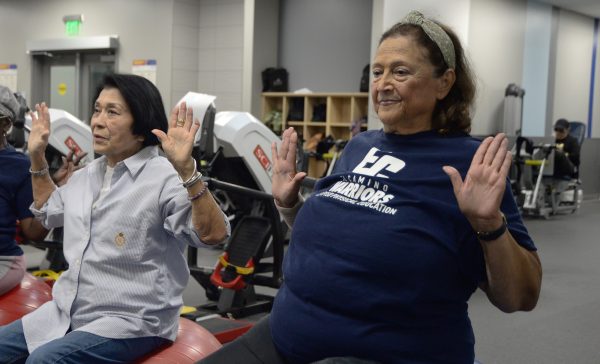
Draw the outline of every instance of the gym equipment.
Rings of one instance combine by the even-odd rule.
[[[232,228],[232,234],[216,267],[200,267],[197,263],[198,248],[188,247],[188,263],[191,274],[205,290],[207,298],[212,302],[201,306],[194,312],[183,315],[206,327],[224,343],[248,330],[253,325],[237,320],[227,320],[226,318],[240,318],[259,313],[271,311],[273,296],[256,293],[255,285],[278,289],[282,281],[282,267],[285,228],[274,205],[271,188],[272,163],[269,156],[272,143],[281,141],[278,137],[260,121],[246,112],[226,112],[212,113],[208,112],[204,115],[200,137],[196,142],[194,154],[200,156],[199,166],[211,191],[230,221]],[[189,92],[182,100],[196,112],[196,103],[200,103],[200,108],[209,103]]]
[[[59,168],[62,163],[60,156],[66,156],[70,151],[74,151],[77,155],[80,152],[87,152],[87,156],[80,162],[87,163],[94,159],[93,142],[92,132],[90,126],[64,110],[49,108],[51,128],[51,134],[49,138],[49,145],[47,149],[46,156],[51,170],[55,170]],[[32,121],[30,116],[26,114],[24,127],[27,137],[31,129],[31,125]]]
[[[211,145],[203,140],[215,138],[216,150],[200,150],[197,154],[207,156],[207,160],[202,160],[200,164],[204,174],[210,177],[205,180],[223,211],[227,214],[232,226],[232,234],[215,268],[198,267],[197,262],[197,248],[188,248],[188,262],[192,276],[206,289],[208,299],[217,302],[198,307],[198,312],[189,315],[196,318],[216,313],[223,316],[239,318],[260,312],[269,312],[273,297],[257,294],[253,286],[258,285],[279,289],[282,279],[281,267],[283,258],[284,234],[284,226],[274,205],[271,189],[272,162],[266,153],[271,147],[271,143],[279,141],[278,137],[261,122],[248,113],[240,112],[220,112],[215,115],[214,123],[204,118],[204,123],[207,127],[198,143],[199,149]],[[210,131],[210,125],[214,125],[214,129]]]
[[[583,196],[583,192],[579,178],[560,179],[553,176],[556,147],[553,140],[548,142],[535,144],[529,138],[518,137],[515,146],[516,151],[514,155],[512,187],[518,205],[523,215],[530,216],[540,216],[547,219],[552,215],[566,212],[573,213],[579,209]],[[573,122],[573,128],[569,132],[577,138],[581,146],[585,132],[585,124]]]
[[[208,298],[216,302],[197,307],[198,311],[184,316],[196,319],[204,315],[216,313],[225,317],[240,318],[271,310],[273,297],[256,293],[255,284],[276,289],[282,284],[282,266],[284,242],[283,227],[271,195],[264,192],[214,179],[208,179],[209,188],[221,191],[233,196],[240,195],[252,200],[257,206],[261,206],[261,215],[256,211],[240,218],[235,227],[222,255],[214,269],[199,267],[197,263],[197,249],[188,247],[188,262],[191,274],[206,290]]]
[[[278,137],[260,121],[250,114],[245,112],[224,111],[216,114],[214,124],[214,132],[215,144],[222,155],[223,160],[215,160],[210,176],[218,179],[265,192],[271,192],[272,164],[270,157],[271,143],[281,141]],[[233,170],[228,173],[225,169]]]
[[[513,83],[511,83],[506,87],[505,92],[503,120],[503,131],[508,136],[514,136],[521,135],[523,111],[523,99],[526,91]]]
[[[264,191],[271,191],[272,162],[269,156],[272,143],[281,140],[261,122],[246,112],[216,112],[213,96],[189,92],[180,101],[186,101],[188,107],[192,107],[196,116],[203,121],[195,142],[193,156],[199,160],[199,168],[205,176],[210,176],[206,180],[213,194],[232,224],[232,236],[225,249],[229,257],[221,259],[229,265],[221,275],[221,281],[227,286],[230,279],[229,270],[241,263],[242,267],[252,258],[254,271],[239,278],[236,287],[219,287],[210,281],[215,268],[197,267],[197,249],[191,246],[188,250],[188,264],[192,275],[205,289],[208,298],[218,302],[213,309],[203,307],[204,315],[183,316],[195,319],[201,316],[217,313],[222,316],[240,317],[256,312],[265,312],[271,309],[272,297],[258,295],[254,290],[255,284],[278,288],[281,283],[281,274],[285,228],[275,208],[272,196]],[[53,154],[65,154],[69,149],[62,148],[64,136],[50,139]],[[80,147],[85,144],[79,141],[80,136],[85,139],[86,131],[91,144],[91,131],[89,127],[72,137]],[[75,129],[81,122],[63,116],[64,124]],[[52,133],[55,133],[56,118],[66,114],[51,113]],[[244,331],[252,325],[244,324]],[[238,258],[245,261],[237,264]],[[221,282],[213,278],[213,282]]]
[[[252,328],[254,324],[246,321],[225,318],[218,314],[210,314],[208,315],[195,317],[194,321],[201,326],[210,332],[221,344],[225,344],[234,340]]]

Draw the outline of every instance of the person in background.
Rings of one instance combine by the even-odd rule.
[[[176,339],[183,291],[189,279],[189,273],[184,252],[187,245],[220,244],[229,234],[229,224],[202,180],[191,154],[195,134],[201,125],[184,102],[173,108],[168,122],[159,91],[150,81],[138,76],[115,73],[105,78],[95,100],[91,124],[94,152],[103,155],[74,173],[63,187],[58,188],[48,176],[48,165],[44,157],[50,133],[49,108],[43,103],[36,106],[37,115],[32,113],[32,128],[28,143],[34,202],[31,209],[46,228],[64,226],[64,254],[69,266],[53,286],[53,299],[19,320],[0,328],[0,363],[40,363],[57,362],[80,363],[130,363]],[[159,143],[167,158],[159,155]]]
[[[306,175],[295,168],[297,133],[291,128],[284,131],[280,148],[273,144],[273,196],[281,213],[292,229],[290,244],[284,260],[284,281],[276,296],[271,314],[260,321],[247,333],[199,363],[205,364],[222,363],[450,363],[473,364],[475,336],[468,315],[467,302],[477,288],[484,290],[492,304],[505,312],[534,309],[539,296],[542,272],[535,246],[524,225],[508,184],[507,176],[511,161],[506,135],[500,134],[480,141],[469,136],[475,83],[458,38],[451,29],[416,12],[412,12],[382,35],[371,67],[373,78],[370,95],[384,129],[364,131],[350,140],[332,173],[317,182],[314,193],[304,202],[299,196],[300,183]]]
[[[554,177],[558,179],[569,179],[578,177],[578,171],[580,163],[580,146],[578,140],[569,133],[570,129],[570,124],[566,119],[562,118],[556,121],[554,125],[554,129],[556,148],[555,154]]]
[[[17,222],[24,237],[31,240],[42,240],[48,232],[39,221],[35,220],[29,207],[33,201],[29,160],[26,155],[15,150],[7,141],[7,134],[20,112],[20,105],[11,90],[4,86],[0,86],[0,296],[20,283],[26,271],[26,264],[22,249],[17,244],[15,238]]]

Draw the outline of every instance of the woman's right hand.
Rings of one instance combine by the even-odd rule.
[[[35,107],[37,114],[33,112],[30,113],[32,124],[30,134],[28,140],[28,150],[30,154],[44,155],[47,146],[50,134],[50,116],[48,108],[46,104],[43,102],[40,104],[36,104]]]
[[[281,207],[292,207],[297,203],[301,182],[306,176],[306,172],[296,172],[296,154],[298,138],[296,131],[290,127],[283,132],[282,137],[282,142],[278,151],[277,144],[273,142],[271,147],[274,166],[272,180],[272,194],[277,204]]]

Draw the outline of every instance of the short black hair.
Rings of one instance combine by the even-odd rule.
[[[167,132],[168,127],[168,123],[161,95],[159,91],[153,83],[143,77],[131,74],[121,74],[116,73],[106,75],[97,90],[94,102],[99,96],[102,90],[108,88],[114,88],[118,89],[125,101],[133,118],[132,134],[143,136],[143,146],[157,145],[160,143],[158,139],[151,131],[157,129]]]
[[[565,129],[563,130],[569,129],[570,124],[567,119],[561,118],[555,122],[554,128],[557,129]]]

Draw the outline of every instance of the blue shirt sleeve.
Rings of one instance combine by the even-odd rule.
[[[32,213],[29,209],[29,207],[33,201],[31,178],[28,174],[19,186],[16,192],[15,196],[15,200],[16,204],[15,209],[17,218],[20,220],[27,218],[33,217]]]

